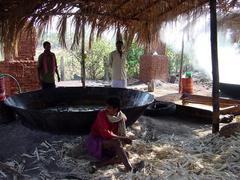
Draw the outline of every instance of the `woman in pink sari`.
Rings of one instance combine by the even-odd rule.
[[[107,100],[107,107],[103,110],[99,112],[97,118],[92,126],[91,131],[88,137],[86,145],[89,153],[100,161],[93,163],[91,171],[93,172],[99,168],[104,166],[113,164],[118,163],[123,163],[127,172],[130,171],[136,172],[140,168],[138,167],[133,168],[128,159],[128,153],[122,148],[126,144],[131,144],[132,140],[126,136],[126,129],[125,122],[127,118],[124,113],[120,109],[120,101],[117,97],[112,97]],[[142,166],[144,165],[142,160],[141,165]]]

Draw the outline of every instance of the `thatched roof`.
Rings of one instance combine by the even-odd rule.
[[[240,40],[240,11],[239,13],[240,7],[240,2],[236,1],[233,7],[235,8],[230,7],[227,11],[227,12],[221,14],[219,18],[218,24],[220,28],[227,32],[226,29],[227,29],[231,30],[232,36],[232,40],[235,42],[239,42]]]
[[[171,20],[182,14],[193,16],[200,12],[200,14],[209,0],[63,0],[10,0],[0,0],[0,43],[5,46],[7,50],[14,49],[13,47],[16,45],[21,31],[25,28],[29,30],[35,26],[39,31],[41,33],[55,15],[59,15],[60,19],[58,27],[59,34],[59,38],[61,45],[65,46],[66,23],[68,18],[72,16],[72,22],[75,26],[75,31],[73,45],[78,45],[81,35],[81,27],[84,22],[91,27],[90,42],[95,37],[93,35],[100,36],[102,32],[108,29],[113,28],[121,27],[125,41],[129,44],[132,40],[134,36],[139,43],[149,44],[154,42],[159,39],[159,29],[164,22]],[[227,0],[227,4],[238,2],[235,0]],[[221,0],[221,4],[226,2]]]

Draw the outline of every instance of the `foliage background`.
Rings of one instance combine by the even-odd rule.
[[[63,49],[59,46],[58,39],[55,33],[48,33],[46,36],[39,39],[36,54],[36,60],[38,56],[43,50],[42,45],[43,41],[50,41],[52,46],[52,51],[56,54],[58,66],[60,69],[60,59],[63,58],[64,60],[64,70],[65,80],[72,80],[78,78],[79,80],[81,73],[81,47],[77,48],[78,49],[72,50]],[[93,42],[91,50],[86,50],[86,56],[87,54],[86,63],[86,78],[93,80],[100,80],[106,79],[106,73],[110,73],[111,69],[104,69],[104,63],[108,62],[110,52],[115,50],[115,45],[114,41],[108,40],[103,38]],[[139,62],[140,56],[144,53],[144,49],[140,46],[133,42],[129,49],[127,53],[127,70],[128,78],[138,78],[139,72]],[[167,46],[166,50],[166,54],[168,58],[169,75],[177,75],[180,69],[181,53],[176,51],[171,47]],[[185,53],[183,56],[183,67],[191,65],[192,63],[189,57]],[[88,43],[86,42],[86,48]],[[70,38],[70,35],[67,36]],[[185,68],[182,69],[185,71]]]
[[[166,50],[166,54],[168,58],[168,71],[170,76],[173,75],[178,75],[180,70],[181,56],[181,52],[175,51],[174,50],[172,47],[168,46],[167,46]],[[192,67],[192,62],[188,55],[187,56],[184,52],[183,57],[183,73],[185,73],[187,71],[187,67],[191,69]]]

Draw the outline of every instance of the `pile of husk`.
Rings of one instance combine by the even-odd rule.
[[[125,148],[129,153],[130,157],[130,161],[133,165],[141,160],[145,160],[145,166],[140,172],[134,173],[125,173],[123,165],[108,166],[98,170],[93,174],[89,174],[89,162],[95,160],[87,155],[84,143],[86,136],[73,137],[69,137],[60,141],[51,141],[53,142],[44,141],[36,147],[32,153],[21,155],[4,163],[22,174],[25,179],[107,179],[205,179],[239,179],[240,175],[240,134],[236,134],[228,138],[221,137],[217,134],[211,134],[210,126],[204,126],[197,128],[191,128],[185,125],[171,124],[165,124],[155,119],[149,118],[142,116],[134,126],[128,129],[128,135],[135,138],[132,145]],[[8,179],[12,175],[8,172],[0,171],[0,178]],[[171,134],[171,130],[178,128],[182,128],[174,132],[176,134]],[[161,126],[166,131],[161,131]],[[165,128],[169,125],[169,129]]]

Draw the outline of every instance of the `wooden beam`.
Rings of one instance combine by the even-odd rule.
[[[111,10],[110,14],[115,13],[126,4],[129,2],[130,2],[130,0],[126,0],[124,1],[119,5],[113,9]]]
[[[213,99],[212,100],[213,111],[212,122],[212,133],[216,133],[219,132],[219,113],[220,115],[219,108],[219,77],[218,62],[218,58],[217,39],[217,24],[216,5],[216,0],[209,0],[210,10],[210,32],[211,44],[211,48],[212,68],[213,84],[212,91],[212,95]]]
[[[51,16],[57,15],[62,16],[73,16],[77,15],[82,16],[95,16],[114,18],[117,20],[126,21],[140,21],[140,19],[138,18],[131,18],[131,19],[125,16],[120,16],[109,13],[93,12],[89,12],[85,11],[80,13],[62,12],[51,12],[35,13],[29,16],[33,16],[33,17],[46,15]]]
[[[158,3],[162,1],[156,0],[155,1],[148,5],[147,7],[145,6],[141,8],[140,9],[140,10],[131,15],[130,18],[136,18],[139,14],[143,14],[148,11],[148,10],[154,6]]]
[[[109,1],[111,0],[78,0],[74,2],[74,4],[78,4],[82,2],[87,3],[92,3],[105,4],[120,5],[118,4],[124,3],[125,0]]]
[[[177,15],[182,14],[187,12],[192,8],[194,7],[191,7],[190,9],[190,5],[193,5],[192,0],[181,0],[183,1],[179,1],[175,6],[172,7],[171,5],[166,11],[162,12],[158,13],[160,14],[156,14],[155,18],[156,18],[160,21],[165,21],[168,17],[172,16],[176,17]],[[202,6],[208,2],[207,0],[200,0],[198,6]],[[154,21],[154,19],[150,19],[148,20],[149,22]],[[186,4],[191,4],[188,6],[184,5]]]

